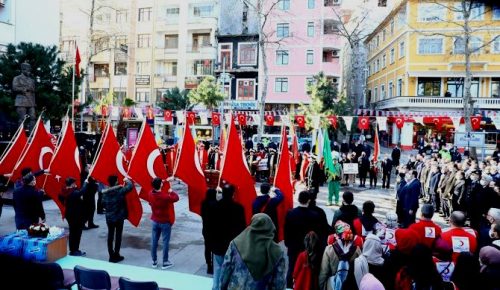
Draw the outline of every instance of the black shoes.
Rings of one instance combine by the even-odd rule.
[[[85,252],[78,250],[77,251],[73,251],[68,254],[71,256],[86,256],[86,252]]]
[[[99,228],[99,225],[93,224],[92,224],[87,227],[90,229]]]
[[[124,257],[118,254],[116,255],[114,255],[109,258],[109,262],[116,263],[120,262],[124,260]]]
[[[213,266],[209,266],[211,265],[207,266],[207,274],[212,275],[213,273]]]

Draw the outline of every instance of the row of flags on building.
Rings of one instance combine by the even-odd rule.
[[[136,144],[130,157],[125,156],[118,142],[110,122],[108,122],[102,136],[94,159],[90,166],[89,175],[99,182],[108,185],[108,176],[117,175],[121,184],[126,177],[141,187],[139,193],[134,185],[132,192],[126,195],[128,219],[135,227],[139,225],[143,212],[140,198],[148,200],[148,192],[152,189],[151,182],[155,176],[165,180],[171,175],[183,181],[188,186],[189,210],[197,214],[201,214],[201,204],[205,197],[207,189],[206,177],[201,167],[195,140],[190,127],[190,122],[185,122],[182,138],[175,157],[173,173],[168,174],[153,133],[148,124],[144,121]],[[45,128],[40,117],[29,139],[25,133],[23,124],[19,127],[10,144],[0,159],[0,174],[10,174],[10,180],[15,181],[22,177],[21,170],[28,167],[34,172],[47,169],[47,174],[38,176],[36,187],[43,190],[52,198],[59,208],[64,219],[65,207],[58,197],[65,185],[66,178],[74,177],[80,187],[80,175],[83,169],[72,123],[66,116],[60,136],[57,141]],[[245,207],[247,224],[251,222],[252,204],[256,196],[255,183],[252,177],[243,151],[241,134],[237,131],[234,120],[230,119],[227,134],[221,134],[222,161],[219,184],[229,183],[235,187],[235,200]],[[279,220],[282,230],[286,212],[293,207],[293,191],[291,173],[293,163],[288,148],[285,126],[282,130],[282,138],[280,148],[280,157],[273,185],[281,189],[285,196],[285,200],[279,208]],[[169,182],[165,182],[163,190],[170,190]],[[292,151],[299,152],[296,145]],[[284,238],[281,231],[280,237]]]

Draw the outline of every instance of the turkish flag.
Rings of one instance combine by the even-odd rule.
[[[304,128],[305,126],[305,121],[306,123],[305,119],[303,115],[297,115],[296,117],[295,115],[295,120],[297,123],[297,124],[300,128]]]
[[[480,129],[482,117],[480,116],[475,116],[470,118],[471,120],[471,125],[473,130],[478,130]]]
[[[281,136],[282,134],[280,149],[280,156],[276,171],[274,182],[274,186],[281,190],[284,196],[284,200],[279,204],[277,208],[278,236],[278,241],[284,240],[284,230],[285,218],[288,211],[293,208],[293,190],[291,173],[290,160],[290,156],[288,148],[288,140],[285,127],[283,127]]]
[[[266,115],[265,117],[266,125],[269,126],[273,126],[274,124],[274,120],[275,120],[274,116],[269,114],[270,115]]]
[[[374,143],[373,160],[377,162],[380,154],[380,146],[378,132],[378,127],[379,126],[375,125],[375,130]]]
[[[196,117],[196,113],[191,111],[187,111],[189,112],[186,112],[187,121],[188,121],[190,125],[194,125]]]
[[[128,169],[128,176],[141,186],[140,197],[149,201],[148,196],[149,192],[153,189],[151,183],[154,177],[158,177],[165,180],[168,177],[159,148],[151,129],[147,123],[143,121],[141,130],[130,161]],[[168,191],[169,187],[169,183],[165,181],[162,191]]]
[[[107,105],[102,105],[101,108],[101,114],[103,117],[107,117],[109,112],[108,107]]]
[[[361,130],[365,130],[369,129],[369,117],[365,116],[362,116],[358,117],[358,128]]]
[[[291,161],[292,166],[291,164],[292,170],[294,172],[296,172],[297,168],[297,164],[298,164],[300,160],[300,156],[297,136],[295,135],[293,135],[292,152],[293,157]]]
[[[173,122],[173,118],[172,111],[170,110],[164,110],[164,120],[168,122]]]
[[[75,62],[75,73],[76,77],[80,78],[80,65],[81,59],[78,47],[76,47]]]
[[[247,123],[247,119],[246,115],[242,113],[238,113],[237,116],[239,125],[242,126],[246,126]]]
[[[123,118],[128,119],[131,117],[131,113],[129,108],[128,107],[124,107],[123,110],[123,114],[122,112]]]
[[[180,152],[176,168],[175,167],[174,175],[183,181],[188,187],[189,209],[190,211],[201,215],[201,204],[206,195],[207,187],[204,174],[201,168],[194,140],[188,122],[186,122],[184,130]]]
[[[0,161],[0,175],[8,174],[12,173],[13,170],[16,164],[23,152],[26,147],[28,140],[25,133],[23,123],[18,129],[5,151]]]
[[[331,115],[327,117],[328,119],[329,124],[335,128],[337,128],[337,116]]]
[[[443,123],[443,121],[441,117],[433,117],[432,119],[432,123],[434,123],[436,127],[436,128],[438,131],[441,130]]]
[[[219,126],[220,124],[220,113],[214,112],[213,111],[211,115],[212,125],[215,126]]]
[[[53,155],[55,147],[52,142],[50,134],[46,130],[42,122],[41,118],[40,116],[35,126],[35,130],[32,134],[31,142],[20,157],[13,170],[11,180],[16,180],[22,177],[21,174],[22,169],[27,168],[31,168],[32,172],[36,172],[48,168]],[[42,175],[37,177],[37,188],[41,188],[45,177]]]
[[[149,120],[153,120],[154,118],[154,112],[153,108],[149,107],[148,106],[146,113],[146,119]]]
[[[252,203],[256,197],[256,193],[254,185],[254,181],[248,169],[248,167],[244,158],[242,144],[237,131],[233,120],[231,120],[229,128],[227,143],[223,154],[224,160],[221,171],[221,180],[235,187],[235,191],[234,200],[239,203],[244,207],[247,225],[249,224],[252,216]]]
[[[101,139],[101,146],[93,165],[90,170],[89,175],[98,181],[109,186],[108,179],[109,175],[118,175],[119,183],[123,182],[123,178],[127,176],[127,172],[125,171],[126,163],[125,156],[121,150],[114,133],[111,124],[108,124]],[[132,225],[137,227],[142,216],[143,209],[137,192],[135,186],[133,186],[132,191],[126,194],[126,204],[128,212],[128,219]]]
[[[227,135],[226,134],[226,129],[224,128],[223,127],[220,133],[220,137],[219,146],[220,152],[223,152],[225,148],[226,144]]]
[[[81,165],[79,153],[72,122],[68,119],[64,124],[64,126],[60,143],[55,153],[49,166],[49,175],[46,176],[44,189],[48,196],[52,198],[60,210],[63,218],[65,217],[65,205],[59,201],[59,195],[64,187],[66,178],[71,177],[75,179],[78,187],[81,186],[80,181]]]
[[[402,129],[404,125],[404,118],[402,117],[396,117],[394,120],[395,123],[398,129]]]

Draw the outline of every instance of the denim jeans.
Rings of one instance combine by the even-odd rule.
[[[171,223],[159,223],[152,221],[152,237],[151,256],[153,261],[157,261],[157,252],[158,242],[161,234],[163,242],[163,263],[167,263],[168,259],[169,244],[171,233]]]
[[[213,281],[213,285],[212,289],[215,290],[219,290],[220,288],[221,270],[224,259],[224,256],[222,255],[215,255],[214,253],[213,257],[214,267]]]

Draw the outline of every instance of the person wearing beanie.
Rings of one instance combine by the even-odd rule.
[[[28,229],[30,225],[41,222],[45,222],[45,214],[42,202],[43,200],[44,192],[35,188],[36,184],[36,179],[34,175],[29,173],[22,178],[23,185],[13,191],[13,205],[15,213],[15,219],[16,229],[19,230]]]
[[[332,222],[332,227],[334,227],[335,223],[339,220],[343,221],[349,224],[353,229],[353,223],[355,219],[361,216],[361,212],[356,205],[352,204],[354,199],[352,191],[345,191],[342,196],[342,205],[335,211]]]
[[[418,236],[418,242],[430,248],[432,248],[435,240],[440,237],[442,231],[440,226],[436,224],[431,220],[434,214],[434,207],[430,204],[424,204],[421,209],[420,220],[416,223],[410,225],[409,229],[415,231]]]
[[[465,229],[465,224],[466,218],[464,213],[459,211],[453,211],[450,216],[450,228],[444,229],[441,235],[442,239],[446,241],[452,247],[453,251],[452,260],[455,262],[461,252],[469,252],[473,254],[476,253],[477,245],[476,235],[473,230]]]
[[[277,188],[271,188],[271,184],[265,182],[260,185],[260,192],[252,204],[252,214],[263,213],[267,214],[271,219],[277,230],[276,233],[275,241],[277,241],[279,229],[277,209],[279,205],[283,202],[284,196],[282,192]],[[270,191],[273,196],[270,196]]]
[[[82,198],[87,188],[87,182],[85,182],[81,189],[77,189],[76,179],[72,177],[68,177],[65,181],[65,187],[59,197],[64,205],[63,212],[63,217],[65,217],[69,226],[69,235],[68,239],[70,252],[69,255],[74,256],[85,256],[86,252],[80,251],[79,247],[86,216],[84,203]]]

